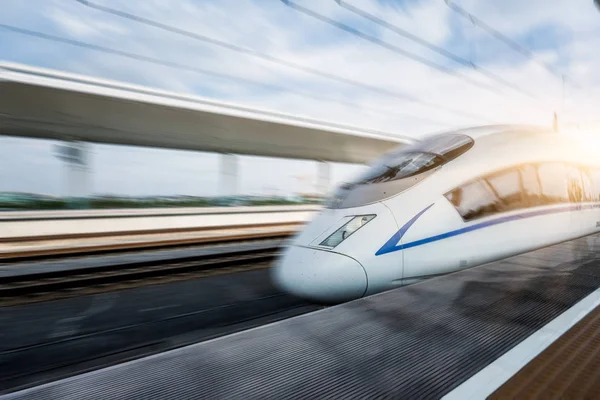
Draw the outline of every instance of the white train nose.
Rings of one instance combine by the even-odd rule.
[[[287,247],[284,255],[272,270],[272,278],[276,286],[282,290],[293,295],[313,301],[328,303],[342,302],[362,297],[367,288],[367,275],[361,264],[352,258],[347,256],[327,251],[295,246]]]

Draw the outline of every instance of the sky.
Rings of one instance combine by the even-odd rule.
[[[557,112],[561,123],[593,123],[600,98],[600,31],[600,13],[591,0],[458,0],[454,2],[532,53],[534,57],[525,57],[450,9],[443,0],[348,0],[344,2],[469,62],[464,66],[366,19],[331,0],[297,0],[293,3],[373,37],[376,44],[302,13],[278,0],[135,0],[93,0],[99,4],[268,54],[274,57],[388,90],[409,95],[431,105],[408,101],[320,77],[161,30],[94,9],[73,0],[0,0],[0,23],[230,75],[230,80],[17,34],[0,27],[0,60],[9,61],[126,82],[297,115],[419,138],[427,134],[462,127],[495,123],[524,123],[551,126],[553,112]],[[219,156],[215,154],[92,144],[89,148],[89,189],[96,194],[141,195],[214,195],[219,193]],[[60,195],[68,193],[66,167],[54,156],[56,142],[0,136],[0,191],[21,191]],[[286,194],[315,191],[317,166],[316,162],[240,156],[239,194]],[[364,166],[333,165],[333,183],[349,180]],[[406,57],[406,51],[424,60],[429,66]],[[473,118],[447,111],[448,107],[469,113]]]

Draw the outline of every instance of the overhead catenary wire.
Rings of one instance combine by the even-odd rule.
[[[295,10],[312,17],[346,32],[398,54],[428,67],[439,71],[456,78],[461,79],[481,89],[489,91],[494,94],[498,95],[498,89],[490,85],[486,84],[462,74],[451,68],[433,62],[413,53],[407,51],[399,47],[386,42],[376,37],[360,31],[348,25],[332,19],[295,3],[290,0],[280,0],[286,5]],[[520,92],[521,94],[533,99],[543,104],[543,101],[535,96],[515,86],[499,77],[494,77],[498,82],[503,81],[502,84]]]
[[[360,104],[332,97],[314,94],[309,92],[292,89],[283,86],[275,85],[241,77],[213,71],[184,64],[173,62],[102,46],[92,44],[58,36],[30,30],[9,25],[0,24],[0,28],[16,33],[51,41],[75,46],[86,49],[136,60],[172,68],[193,72],[228,80],[257,86],[268,89],[301,96],[317,100],[333,102],[361,110],[365,110],[389,116],[395,116],[427,122],[433,125],[446,126],[452,126],[449,123],[433,119],[427,119],[407,114],[395,113],[389,113],[384,110],[366,107]]]
[[[349,78],[327,72],[304,65],[285,60],[257,50],[238,45],[197,33],[189,31],[136,15],[98,4],[94,2],[86,0],[73,0],[79,3],[86,6],[97,10],[173,33],[177,34],[223,48],[273,63],[344,84],[364,89],[374,93],[381,94],[401,100],[445,111],[451,114],[459,115],[466,118],[479,121],[494,122],[493,120],[445,105],[425,100],[411,94],[376,86]]]
[[[540,66],[559,79],[568,81],[575,87],[582,90],[582,86],[567,75],[554,67],[538,59],[532,51],[505,35],[482,20],[450,0],[444,0],[445,4],[455,13],[468,20],[474,25],[483,30],[496,39],[502,42],[514,51],[524,56],[533,61]]]
[[[483,67],[461,56],[451,52],[428,41],[410,32],[373,15],[358,7],[352,5],[342,0],[333,0],[341,7],[362,17],[397,34],[453,61],[463,66],[474,69],[484,76],[520,94],[542,103],[545,102],[538,97],[532,94]]]

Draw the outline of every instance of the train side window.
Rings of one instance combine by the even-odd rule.
[[[595,197],[593,193],[593,187],[589,172],[589,168],[581,167],[580,170],[581,174],[582,188],[582,197],[581,201],[586,202],[594,201]]]
[[[567,166],[567,185],[569,197],[569,202],[581,202],[583,199],[583,188],[581,176],[579,169],[573,166]]]
[[[525,165],[520,168],[521,178],[524,206],[529,207],[537,206],[543,204],[542,199],[542,192],[536,165]]]
[[[589,174],[591,179],[592,191],[591,189],[592,196],[594,201],[600,201],[600,169],[590,169]]]
[[[446,198],[453,204],[463,219],[467,221],[483,217],[495,213],[499,211],[498,205],[498,201],[494,194],[488,185],[484,180],[474,180],[446,194]]]
[[[561,163],[547,163],[539,165],[538,169],[538,174],[540,181],[544,203],[549,204],[564,203],[569,202],[569,194],[567,186],[566,173],[567,173],[565,165]]]
[[[487,177],[486,179],[494,193],[498,196],[502,203],[502,211],[505,211],[523,208],[524,204],[521,187],[521,178],[518,170],[513,168],[501,172],[493,174]]]

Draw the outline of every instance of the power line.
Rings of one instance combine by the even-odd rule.
[[[515,41],[509,38],[480,19],[467,11],[450,0],[444,0],[447,6],[453,11],[462,17],[469,20],[474,25],[482,29],[492,36],[496,39],[504,43],[514,51],[519,53],[524,56],[533,61],[559,79],[566,79],[574,86],[579,89],[582,89],[582,86],[569,77],[552,66],[538,59],[533,52]]]
[[[340,104],[389,116],[395,116],[423,121],[443,126],[450,126],[450,124],[445,122],[422,118],[415,116],[404,114],[391,114],[380,109],[364,107],[364,106],[353,102],[341,100],[333,97],[316,95],[308,92],[293,90],[289,88],[231,75],[212,71],[183,64],[168,61],[102,46],[92,44],[35,31],[25,29],[4,24],[0,24],[0,27],[12,32],[34,37],[79,47],[94,51],[115,55],[127,58],[159,65],[202,74],[233,81],[257,86],[282,92],[289,93],[317,100],[323,100]]]
[[[520,94],[533,99],[542,103],[544,102],[538,97],[529,93],[521,88],[506,80],[494,73],[458,55],[429,42],[424,39],[371,14],[359,8],[349,4],[342,0],[335,0],[340,6],[362,17],[387,29],[426,48],[451,60],[462,65],[473,69],[492,80]]]
[[[435,45],[425,40],[420,37],[387,22],[369,13],[342,0],[335,0],[338,5],[364,18],[369,20],[394,32],[439,54],[460,64],[471,67],[472,66],[472,62],[460,56]]]
[[[346,32],[398,54],[431,68],[437,70],[446,74],[463,80],[481,89],[487,90],[497,95],[497,88],[482,83],[469,77],[459,73],[452,69],[436,63],[396,46],[381,40],[374,36],[362,32],[350,26],[327,17],[297,4],[289,0],[280,0],[286,5],[295,10],[312,17]],[[541,102],[538,98],[525,92],[500,78],[495,76],[494,78],[506,86],[508,86],[524,95]]]
[[[273,63],[331,80],[348,85],[358,87],[376,93],[382,94],[402,100],[412,102],[445,111],[452,114],[460,115],[467,118],[482,121],[489,121],[489,119],[447,106],[430,102],[409,94],[383,88],[333,74],[275,57],[269,54],[248,48],[182,29],[168,25],[136,15],[114,9],[109,7],[103,6],[87,0],[73,0],[88,7],[123,18],[147,25],[173,33],[177,34],[223,48],[267,61]]]

